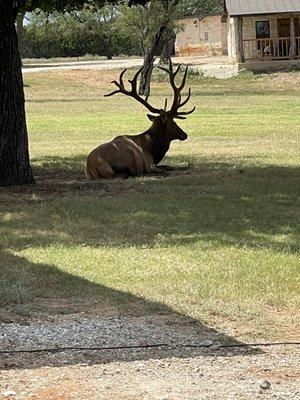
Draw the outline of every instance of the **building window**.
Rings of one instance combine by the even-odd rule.
[[[259,39],[270,38],[270,22],[268,21],[256,21],[256,38]]]
[[[267,39],[270,38],[270,22],[268,21],[256,21],[256,38],[258,39],[262,39],[257,41],[257,49],[259,50],[263,50],[267,47],[269,46],[270,42],[267,42],[263,40],[263,39]]]
[[[204,40],[207,41],[209,40],[209,37],[208,32],[204,32]]]

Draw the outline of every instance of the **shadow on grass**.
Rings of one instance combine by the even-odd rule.
[[[184,165],[192,161],[194,166],[173,171],[164,176],[153,176],[137,179],[91,182],[85,181],[83,172],[85,156],[74,158],[47,157],[43,160],[34,160],[37,185],[2,189],[3,211],[13,215],[22,209],[22,216],[17,219],[8,219],[2,223],[6,236],[5,242],[7,246],[21,249],[34,243],[43,246],[58,244],[78,245],[85,244],[91,246],[106,245],[120,247],[125,246],[156,246],[159,236],[164,236],[164,245],[171,246],[186,243],[191,244],[203,239],[213,242],[215,246],[234,246],[272,249],[278,251],[299,252],[299,244],[297,237],[297,222],[299,218],[297,201],[299,192],[299,168],[279,166],[246,166],[244,158],[227,161],[193,160],[189,157],[171,157],[171,164]],[[15,235],[11,239],[9,234],[14,229],[21,230],[26,225],[26,235]],[[277,238],[285,235],[289,235],[289,242]],[[23,211],[22,201],[26,202],[27,206]],[[46,222],[47,235],[43,234]]]
[[[65,313],[66,304],[62,301],[67,290],[69,297],[77,296],[79,292],[83,297],[70,304],[74,313],[74,306],[78,313],[86,295],[93,298],[93,306],[97,305],[98,310],[108,310],[104,315],[111,317],[106,320],[100,320],[100,326],[93,328],[94,337],[89,339],[83,334],[84,344],[78,345],[89,347],[101,346],[102,335],[107,336],[102,347],[114,346],[155,344],[168,342],[160,338],[162,330],[169,330],[169,335],[169,343],[183,343],[200,344],[205,338],[221,344],[239,345],[243,343],[231,337],[208,327],[199,321],[178,313],[164,304],[147,300],[132,294],[112,289],[100,284],[95,284],[85,279],[59,270],[54,266],[43,264],[32,263],[23,257],[17,256],[6,250],[0,250],[0,261],[2,286],[9,296],[9,291],[12,300],[24,301],[31,295],[30,291],[34,291],[34,301],[36,310],[45,310],[49,313],[49,306],[45,307],[46,302],[56,300],[56,305],[52,315]],[[101,351],[90,351],[86,350],[54,353],[49,352],[13,354],[1,354],[0,370],[9,369],[33,369],[45,366],[59,366],[74,365],[87,362],[91,365],[117,361],[128,361],[158,359],[173,357],[220,356],[219,357],[262,353],[259,348],[245,348],[241,350],[228,348],[210,350],[203,348],[180,347],[171,349],[165,348]],[[46,333],[44,345],[40,331],[46,329],[56,331],[55,323],[47,323],[44,328],[40,320],[33,330],[29,330],[28,339],[17,339],[12,336],[6,337],[9,331],[9,325],[4,324],[0,325],[0,350],[7,350],[8,344],[10,349],[18,350],[32,348],[56,348],[63,347],[59,338],[54,334],[50,344]],[[75,320],[64,321],[63,330],[65,335],[72,338],[72,331],[75,335],[83,316],[77,316]],[[123,326],[119,333],[120,337],[112,336],[112,344],[107,333],[107,324],[111,323],[112,310],[114,315],[118,317],[109,329],[118,329],[121,322]],[[97,314],[92,314],[85,313],[85,321],[89,320],[92,325],[96,323]],[[43,299],[46,287],[51,287],[53,292],[51,299]],[[141,334],[130,327],[132,323],[137,324],[140,330],[145,332]],[[67,345],[78,347],[72,340]],[[120,314],[127,317],[120,322]],[[133,318],[148,316],[143,320]],[[13,297],[17,294],[18,298]]]
[[[87,155],[83,156],[71,157],[66,157],[64,158],[52,156],[45,157],[32,159],[32,162],[35,176],[45,179],[53,174],[55,176],[69,174],[74,177],[74,173],[79,174],[84,178],[84,173],[85,163]]]

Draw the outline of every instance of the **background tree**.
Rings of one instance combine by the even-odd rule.
[[[150,2],[157,7],[158,7],[160,16],[158,29],[155,34],[150,47],[146,53],[144,58],[143,69],[142,71],[139,89],[139,94],[148,97],[150,94],[150,83],[154,64],[155,56],[159,48],[161,40],[167,29],[173,22],[176,16],[177,7],[180,1],[181,0],[163,0],[159,1],[158,0]]]
[[[160,26],[161,21],[161,10],[158,2],[154,1],[129,7],[128,4],[123,4],[118,7],[119,15],[116,22],[117,30],[123,35],[128,36],[128,31],[130,34],[139,47],[139,54],[145,56],[152,44],[153,38]]]
[[[165,31],[164,35],[162,39],[163,45],[161,54],[160,58],[160,62],[164,64],[168,63],[171,57],[174,53],[175,49],[176,33],[176,29],[174,25],[170,23],[167,27]]]

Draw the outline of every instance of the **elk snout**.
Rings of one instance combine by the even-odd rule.
[[[188,136],[180,127],[177,131],[177,135],[176,135],[178,140],[183,141],[185,141],[188,137]]]
[[[184,132],[180,133],[180,134],[178,138],[180,141],[185,141],[188,137],[188,135]]]

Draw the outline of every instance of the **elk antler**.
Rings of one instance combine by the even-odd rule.
[[[169,75],[170,84],[172,88],[174,93],[174,97],[172,106],[168,113],[175,117],[173,118],[185,119],[184,115],[188,115],[195,111],[195,107],[189,111],[177,111],[182,107],[187,104],[190,99],[191,95],[191,88],[189,88],[188,95],[185,100],[181,102],[181,92],[184,87],[186,83],[187,74],[188,70],[188,65],[185,69],[184,75],[181,84],[177,87],[175,83],[175,79],[177,75],[180,70],[181,65],[178,65],[175,71],[173,71],[173,65],[170,59],[169,65],[169,69],[159,66],[158,68],[168,73]]]
[[[150,105],[147,100],[148,100],[148,95],[145,99],[140,96],[139,95],[137,91],[137,81],[138,77],[142,71],[144,67],[141,67],[134,76],[133,79],[127,81],[130,83],[131,87],[131,91],[126,89],[124,84],[123,77],[127,69],[123,70],[119,78],[119,82],[115,81],[110,82],[114,84],[118,87],[118,90],[116,90],[110,93],[105,95],[105,97],[109,97],[113,95],[118,93],[122,93],[135,99],[142,104],[151,112],[156,114],[160,114],[161,110]]]

